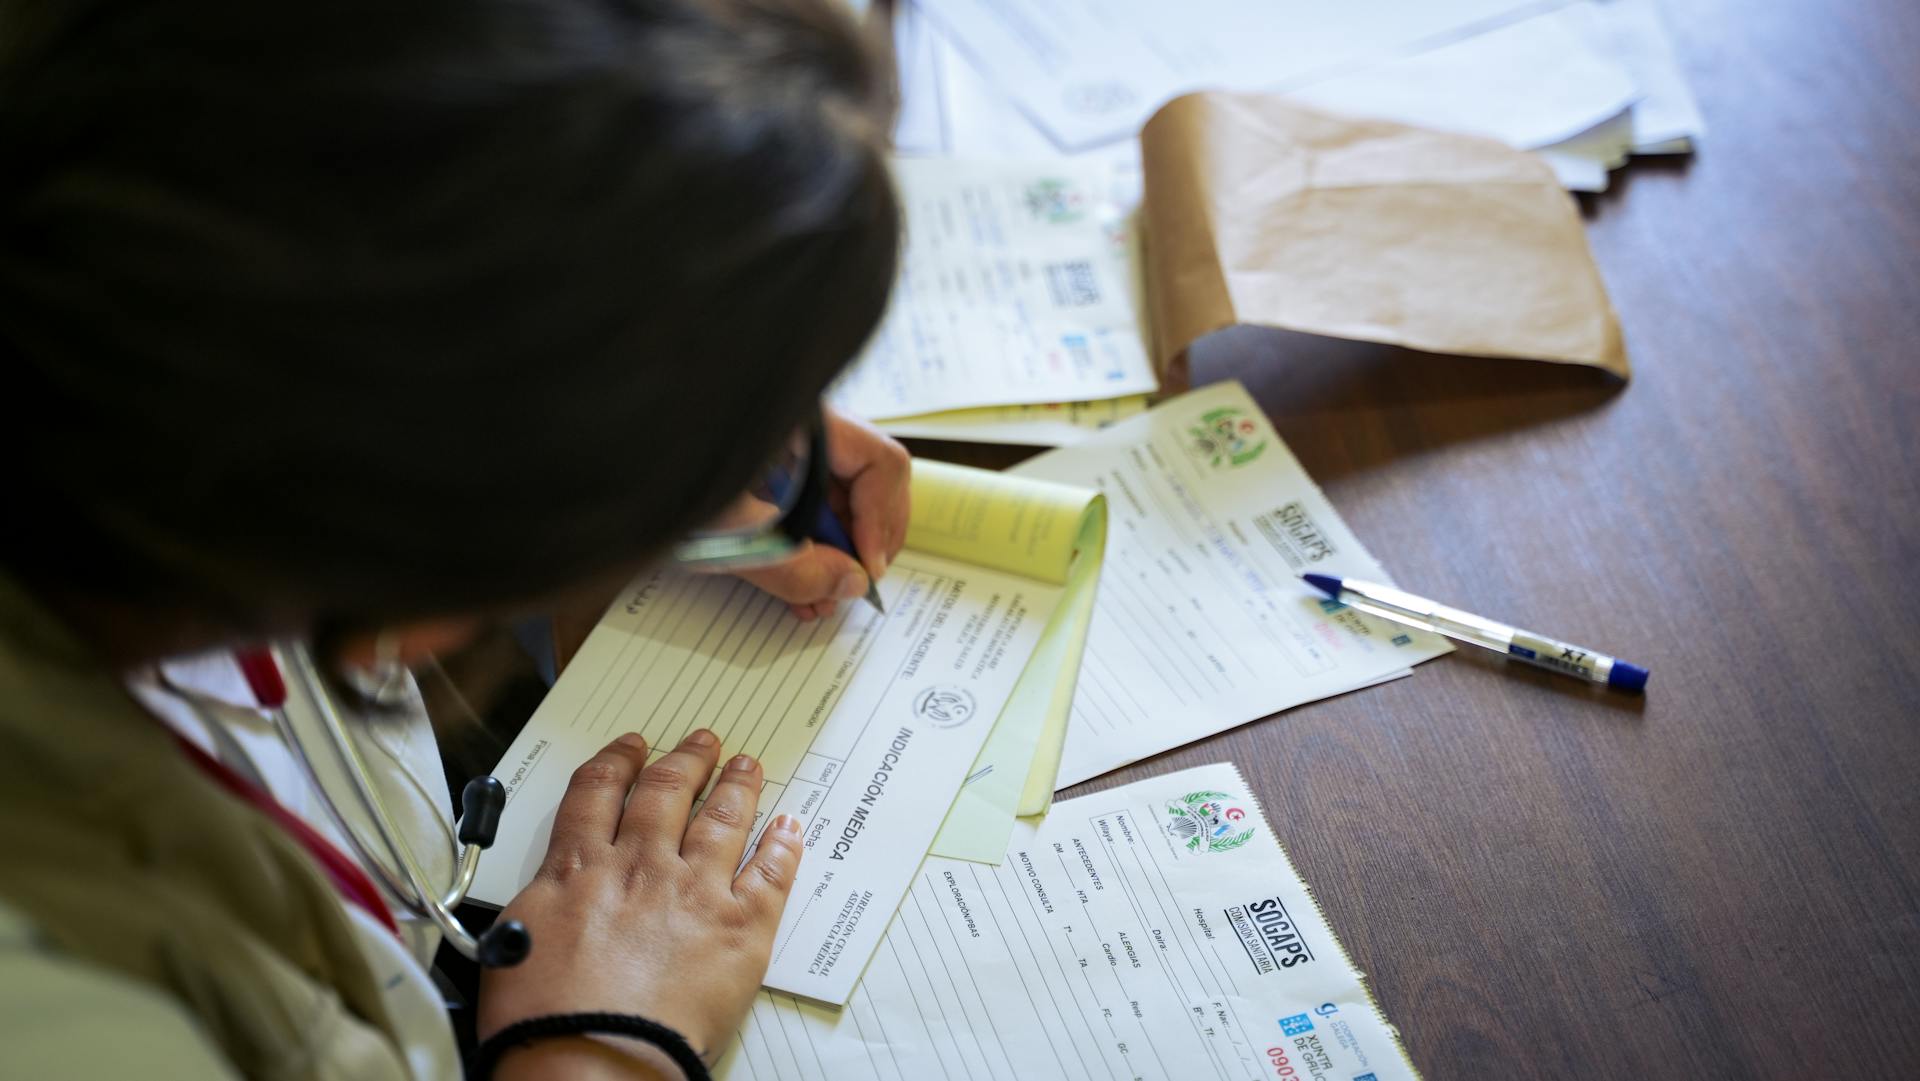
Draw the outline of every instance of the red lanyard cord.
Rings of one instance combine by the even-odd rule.
[[[275,800],[271,794],[209,754],[195,742],[169,729],[185,754],[202,772],[231,794],[254,807],[299,843],[320,867],[343,900],[358,907],[398,937],[398,925],[376,886],[360,866],[308,823]],[[286,689],[271,654],[264,650],[237,651],[234,655],[261,708],[273,710],[284,708]]]
[[[301,844],[316,861],[344,900],[361,908],[397,936],[398,926],[372,881],[361,868],[309,824],[279,803],[269,794],[210,755],[194,742],[176,733],[175,738],[191,761],[219,785],[238,798],[252,805]]]

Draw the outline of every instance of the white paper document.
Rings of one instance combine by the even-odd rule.
[[[1108,499],[1110,517],[1106,559],[1057,782],[1063,788],[1131,762],[1294,706],[1408,673],[1409,666],[1449,651],[1445,639],[1375,619],[1321,598],[1297,577],[1308,570],[1384,582],[1391,580],[1343,522],[1239,382],[1223,382],[1190,392],[1075,445],[1037,456],[1010,471],[1099,489]]]
[[[922,5],[981,70],[1003,88],[1061,149],[1073,150],[1135,135],[1159,105],[1183,92],[1199,89],[1281,90],[1368,63],[1457,39],[1551,4],[1510,0],[1353,0],[1334,4],[1276,0],[1213,0],[1200,6],[1133,0],[1025,4],[999,0],[923,0]]]
[[[849,1006],[837,1011],[765,991],[714,1074],[725,1081],[984,1081],[995,1079],[1182,1081],[1411,1081],[1418,1077],[1236,768],[1220,762],[1057,804],[1042,823],[1020,822],[1008,857],[1000,867],[929,857]]]
[[[1632,148],[1635,153],[1684,153],[1691,149],[1692,141],[1705,134],[1705,121],[1678,62],[1671,39],[1652,0],[1603,0],[1574,5],[1569,13],[1583,20],[1596,47],[1624,67],[1639,85],[1642,95],[1632,110]]]
[[[896,152],[906,154],[940,155],[947,151],[946,114],[943,91],[943,66],[946,54],[935,28],[913,4],[894,4],[890,14],[899,102],[892,139]]]
[[[1685,153],[1704,126],[1651,0],[1605,0],[1601,2],[1545,3],[1511,12],[1460,36],[1279,82],[1266,78],[1237,88],[1274,90],[1319,108],[1489,136],[1523,149],[1539,150],[1570,190],[1599,191],[1607,187],[1607,171],[1625,159],[1595,152],[1594,129],[1619,117],[1635,153]],[[913,83],[902,85],[903,106],[941,118],[941,146],[913,144],[912,152],[1029,159],[1065,152],[1021,111],[1006,86],[981,73],[944,32],[931,27],[918,6],[910,5],[918,61]],[[1138,203],[1138,148],[1130,137],[1071,152],[1074,159],[1108,166],[1134,178],[1133,197],[1119,200],[1121,207]]]
[[[1534,149],[1562,141],[1626,111],[1640,96],[1640,89],[1625,67],[1594,47],[1589,38],[1590,25],[1573,5],[1522,18],[1461,40],[1367,66],[1287,91],[1288,98],[1332,111],[1490,137],[1522,149]]]
[[[727,753],[758,756],[767,778],[752,836],[775,814],[790,814],[802,823],[806,848],[776,942],[766,985],[833,1003],[844,1003],[905,892],[1057,602],[1060,587],[907,549],[881,583],[885,615],[864,604],[843,604],[834,618],[802,623],[783,604],[737,578],[659,571],[638,578],[597,626],[502,761],[498,774],[509,790],[498,838],[479,871],[472,895],[485,903],[505,904],[532,878],[544,854],[555,810],[572,771],[618,734],[639,732],[656,758],[698,726],[714,730]]]
[[[1128,218],[1107,199],[1112,179],[1107,172],[1067,161],[1021,164],[902,158],[895,165],[906,216],[906,245],[890,305],[870,344],[828,393],[837,406],[867,418],[888,418],[989,406],[1099,400],[1154,392],[1158,386],[1143,340]]]
[[[876,422],[883,430],[904,437],[1016,445],[1058,446],[1075,444],[1121,420],[1146,412],[1149,397],[1141,395],[1095,401],[993,407],[888,419]]]
[[[1624,165],[1633,152],[1633,118],[1630,112],[1619,115],[1572,138],[1542,149],[1539,154],[1555,171],[1563,186],[1572,191],[1606,191],[1609,172]]]
[[[1144,187],[1138,139],[1133,136],[1068,154],[1024,115],[1002,87],[981,72],[953,43],[952,38],[926,19],[921,20],[936,59],[938,85],[934,88],[944,120],[945,152],[953,157],[1031,161],[1065,157],[1108,172],[1115,205],[1127,211],[1139,205]],[[903,94],[928,92],[920,87],[903,87]]]

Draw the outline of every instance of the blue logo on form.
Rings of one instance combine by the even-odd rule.
[[[1279,1024],[1286,1036],[1296,1036],[1312,1031],[1313,1025],[1306,1012],[1279,1019]]]

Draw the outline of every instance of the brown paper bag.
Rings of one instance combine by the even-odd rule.
[[[1199,92],[1173,100],[1143,130],[1147,289],[1163,395],[1187,386],[1187,348],[1200,337],[1235,324],[1259,324],[1333,337],[1382,342],[1435,353],[1526,358],[1597,366],[1626,379],[1630,374],[1619,326],[1588,248],[1576,207],[1544,162],[1494,140],[1324,113],[1271,96]]]

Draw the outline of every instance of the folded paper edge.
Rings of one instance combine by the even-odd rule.
[[[1240,310],[1220,254],[1213,136],[1215,115],[1244,114],[1250,104],[1272,102],[1289,110],[1330,120],[1347,120],[1338,114],[1293,103],[1274,96],[1201,91],[1172,99],[1149,119],[1141,134],[1144,192],[1141,219],[1144,224],[1141,271],[1151,324],[1153,362],[1161,383],[1159,399],[1179,394],[1191,384],[1190,347],[1206,336],[1237,325],[1271,326],[1302,333],[1395,345],[1442,355],[1485,356],[1596,367],[1628,381],[1632,373],[1619,320],[1584,229],[1575,221],[1587,270],[1598,292],[1599,314],[1604,323],[1593,355],[1549,355],[1490,347],[1468,352],[1435,349],[1410,335],[1295,325]],[[1354,118],[1350,122],[1381,134],[1400,131],[1443,140],[1460,140],[1515,159],[1557,187],[1549,166],[1531,155],[1489,138],[1435,130],[1383,120]],[[1566,213],[1577,214],[1570,200]]]

